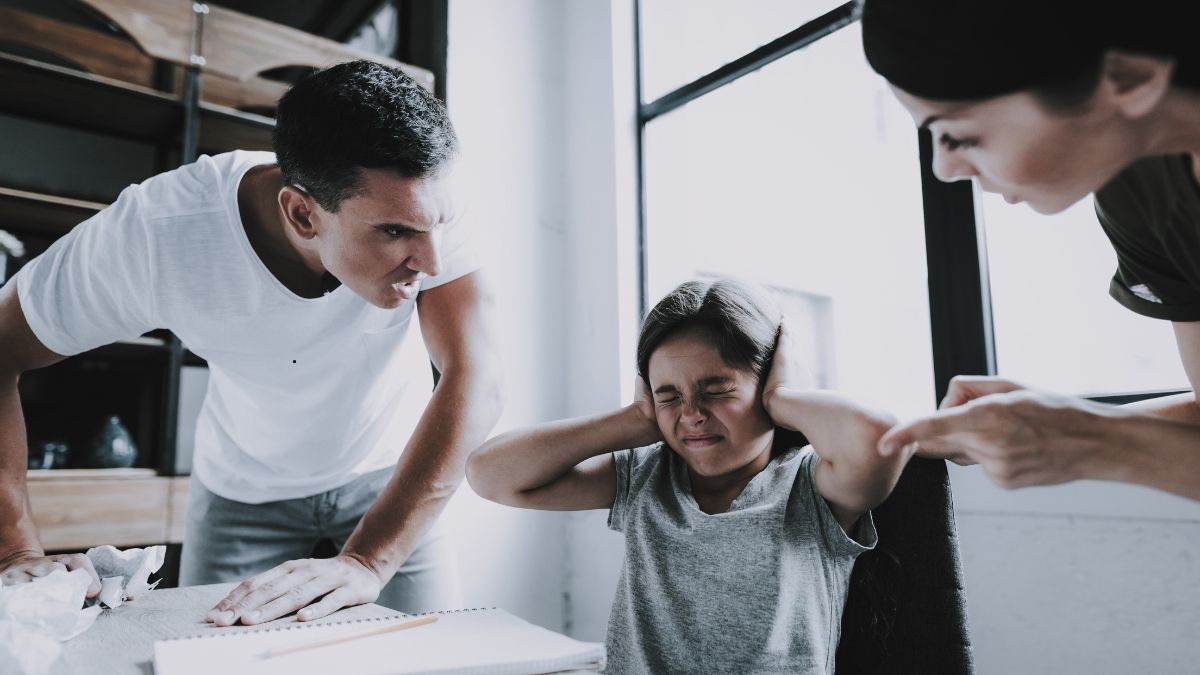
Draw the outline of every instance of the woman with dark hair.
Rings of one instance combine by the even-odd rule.
[[[1193,2],[1106,3],[1013,1],[867,0],[862,7],[863,42],[868,62],[887,79],[920,127],[932,130],[935,145],[933,170],[941,180],[976,179],[983,190],[1002,194],[1009,203],[1026,202],[1039,213],[1056,213],[1094,192],[1098,220],[1117,252],[1118,264],[1109,293],[1130,311],[1172,322],[1183,364],[1194,389],[1200,382],[1200,140],[1200,63],[1191,34]],[[1030,389],[996,377],[955,378],[938,414],[897,427],[880,441],[883,453],[915,448],[919,455],[979,464],[996,483],[1008,488],[1090,479],[1129,481],[1200,500],[1200,408],[1193,393],[1118,408]]]
[[[875,448],[893,420],[829,393],[806,390],[778,312],[760,292],[734,281],[686,282],[662,299],[645,319],[638,342],[639,392],[631,405],[600,416],[549,423],[500,435],[479,448],[468,461],[468,481],[481,496],[510,506],[554,510],[610,509],[609,526],[625,534],[625,561],[608,627],[608,672],[833,673],[843,605],[854,560],[877,542],[870,510],[888,497],[906,461],[903,452],[884,459]]]

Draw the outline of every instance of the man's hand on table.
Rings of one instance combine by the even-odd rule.
[[[100,580],[90,559],[82,554],[68,554],[44,555],[35,551],[21,550],[0,559],[0,584],[7,586],[30,582],[58,570],[71,571],[77,569],[86,570],[92,578],[86,593],[87,598],[97,597],[101,589]]]
[[[299,610],[298,619],[304,621],[319,619],[341,608],[372,602],[377,599],[386,581],[361,559],[351,555],[342,554],[330,559],[306,559],[289,561],[244,581],[206,614],[205,620],[218,626],[229,626],[239,622],[249,625],[267,622]]]

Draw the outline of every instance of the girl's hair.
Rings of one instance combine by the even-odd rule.
[[[712,281],[689,281],[679,285],[658,302],[643,321],[637,345],[637,362],[639,374],[647,383],[650,356],[666,339],[684,330],[698,330],[713,342],[723,360],[730,366],[751,371],[761,382],[769,370],[778,334],[781,313],[765,293],[750,285],[730,279],[719,279]]]

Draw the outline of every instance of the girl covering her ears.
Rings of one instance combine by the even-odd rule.
[[[1193,389],[1200,386],[1200,101],[1200,43],[1195,38],[1195,3],[1161,0],[1128,3],[1075,0],[867,0],[862,6],[862,35],[867,61],[890,82],[898,99],[934,138],[933,172],[943,180],[975,179],[983,190],[1000,193],[1011,203],[1025,202],[1041,213],[1057,213],[1093,192],[1099,222],[1117,253],[1117,268],[1108,289],[1113,298],[1133,312],[1172,322],[1180,354]],[[1193,392],[1118,408],[1025,388],[1004,379],[956,377],[938,414],[897,427],[882,440],[884,453],[917,444],[919,454],[981,465],[994,481],[1007,488],[1089,479],[1129,481],[1200,500],[1200,407]]]
[[[608,672],[832,673],[849,576],[857,555],[874,547],[877,538],[870,510],[890,494],[907,457],[882,457],[875,448],[893,420],[828,392],[807,390],[778,313],[760,291],[733,281],[685,282],[661,300],[643,322],[638,344],[639,391],[632,404],[607,414],[544,424],[496,436],[474,452],[467,465],[469,484],[483,497],[511,506],[552,510],[610,509],[609,525],[625,534],[625,559],[608,625]]]

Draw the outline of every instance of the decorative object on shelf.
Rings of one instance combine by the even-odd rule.
[[[17,258],[25,256],[25,248],[22,242],[7,231],[0,230],[0,285],[7,281],[7,266],[8,258]]]
[[[65,443],[54,440],[35,442],[29,446],[28,469],[35,470],[45,470],[62,468],[66,466],[69,448]]]
[[[122,423],[119,416],[112,415],[107,418],[86,448],[83,456],[79,460],[83,468],[130,468],[136,463],[138,456],[138,449],[130,433]]]

